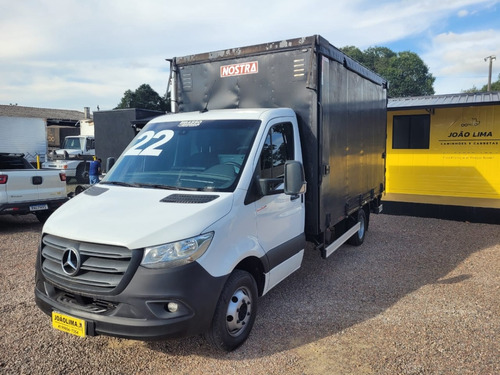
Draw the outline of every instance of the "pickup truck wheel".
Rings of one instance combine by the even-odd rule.
[[[365,211],[362,207],[358,211],[357,215],[357,219],[356,223],[360,223],[360,228],[353,236],[349,238],[348,243],[355,246],[360,246],[364,241],[366,233],[368,226],[367,216]]]
[[[86,163],[80,163],[77,168],[76,173],[76,179],[78,183],[83,184],[88,184],[89,182],[89,173],[86,167]]]
[[[40,211],[35,213],[35,215],[40,223],[45,223],[45,222],[52,213],[52,211],[46,210],[44,211]]]
[[[218,349],[228,351],[232,351],[242,344],[247,338],[253,326],[257,311],[257,288],[256,283],[252,275],[245,271],[239,270],[235,270],[230,276],[223,289],[218,301],[210,329],[205,335],[207,340],[210,344]]]

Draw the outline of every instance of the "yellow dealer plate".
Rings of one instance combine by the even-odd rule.
[[[86,333],[86,324],[85,320],[52,311],[52,325],[55,329],[81,337],[85,337]]]

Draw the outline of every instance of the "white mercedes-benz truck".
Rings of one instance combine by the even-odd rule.
[[[37,258],[35,296],[37,305],[51,317],[54,328],[80,336],[108,335],[143,340],[204,334],[212,345],[223,350],[233,350],[246,340],[256,318],[258,299],[300,268],[307,241],[325,258],[347,241],[355,245],[363,244],[371,212],[380,212],[384,181],[386,125],[386,81],[345,55],[319,35],[171,59],[170,85],[173,112],[150,121],[125,150],[102,181],[72,199],[54,213],[44,225]]]

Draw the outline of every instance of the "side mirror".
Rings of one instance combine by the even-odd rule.
[[[304,194],[306,191],[307,184],[305,180],[305,175],[302,163],[298,161],[293,160],[285,162],[284,181],[284,193],[288,195],[293,195]]]
[[[113,157],[108,157],[106,163],[106,172],[110,172],[109,171],[113,166],[115,162],[115,158]]]

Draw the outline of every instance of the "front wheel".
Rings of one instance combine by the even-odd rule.
[[[256,283],[251,274],[245,271],[239,270],[235,270],[230,276],[223,289],[218,301],[210,329],[205,335],[208,342],[213,346],[219,349],[227,351],[232,351],[241,345],[247,338],[253,326],[257,311],[257,299],[258,295]]]
[[[364,209],[360,208],[358,211],[357,215],[357,219],[356,223],[357,223],[361,224],[359,229],[353,236],[349,238],[348,243],[355,246],[360,246],[364,241],[366,233],[366,231],[368,228],[368,222],[366,213]]]

